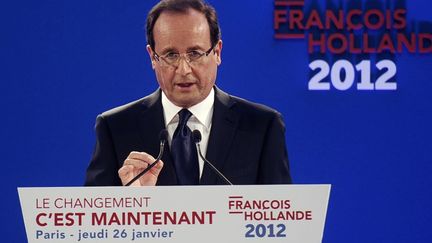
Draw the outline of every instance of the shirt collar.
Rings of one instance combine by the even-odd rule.
[[[212,88],[208,96],[204,100],[197,104],[193,106],[188,108],[188,109],[193,115],[191,119],[194,117],[202,124],[208,129],[210,128],[213,113],[214,99],[215,99],[214,94],[214,88]],[[168,99],[164,92],[162,92],[162,96],[161,100],[163,108],[165,121],[165,126],[173,122],[178,122],[178,116],[176,117],[177,113],[183,108],[175,105]]]

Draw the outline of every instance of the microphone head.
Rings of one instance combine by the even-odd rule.
[[[193,139],[195,143],[199,143],[200,142],[202,138],[201,134],[199,130],[194,130],[192,133]]]
[[[165,143],[168,139],[168,131],[166,129],[162,129],[159,134],[159,138],[160,142]]]

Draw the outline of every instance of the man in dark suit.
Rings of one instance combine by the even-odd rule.
[[[201,0],[163,0],[152,9],[147,18],[147,48],[160,88],[152,94],[139,100],[103,113],[97,117],[96,132],[97,139],[94,154],[87,171],[85,184],[90,186],[103,185],[123,185],[152,163],[159,150],[159,133],[163,128],[168,130],[168,143],[161,161],[132,185],[138,186],[153,185],[169,185],[226,184],[197,155],[195,144],[191,140],[191,130],[198,129],[203,135],[202,144],[204,155],[234,184],[270,184],[291,183],[284,134],[284,124],[278,112],[262,105],[252,103],[227,94],[215,86],[217,68],[221,63],[222,42],[215,10],[210,6]]]

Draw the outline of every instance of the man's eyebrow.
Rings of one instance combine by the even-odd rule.
[[[197,45],[187,48],[187,52],[197,50],[203,50],[205,49],[200,46],[200,45]]]
[[[162,48],[161,54],[163,54],[171,52],[178,52],[175,48],[171,47],[167,47],[163,49]]]
[[[176,48],[172,47],[167,47],[163,49],[162,50],[159,54],[165,54],[170,52],[179,53],[179,52]],[[187,52],[198,50],[203,50],[203,51],[206,49],[199,45],[193,45],[195,46],[188,47],[186,51]]]

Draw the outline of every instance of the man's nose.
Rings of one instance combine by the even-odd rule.
[[[179,61],[178,68],[177,66],[176,73],[184,76],[192,72],[190,64],[187,62],[185,57],[183,56],[182,56]]]

